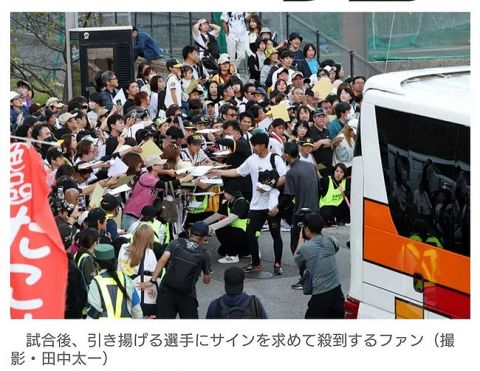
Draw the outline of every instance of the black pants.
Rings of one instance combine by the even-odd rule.
[[[258,241],[257,236],[257,232],[260,232],[262,227],[267,220],[268,222],[270,233],[273,239],[273,244],[275,259],[275,264],[281,264],[283,245],[281,236],[280,223],[281,219],[278,214],[274,217],[268,216],[268,210],[250,210],[248,215],[249,221],[247,228],[248,243],[251,255],[252,255],[252,264],[256,265],[260,264]]]
[[[249,250],[248,240],[246,232],[239,228],[228,226],[226,226],[215,231],[217,238],[221,245],[218,250],[219,255],[224,256],[226,255],[231,256],[245,256],[250,254],[250,248]]]
[[[348,206],[345,201],[341,201],[343,202],[338,206],[325,206],[320,209],[320,213],[323,219],[325,224],[333,224],[337,221],[344,222],[350,222],[350,210]]]
[[[340,285],[335,288],[331,290],[321,294],[313,295],[308,303],[308,308],[305,315],[305,319],[337,319],[344,318],[345,314],[344,303],[344,297]]]
[[[299,239],[300,238],[301,228],[298,224],[300,220],[299,216],[294,215],[292,219],[292,223],[290,231],[290,247],[292,254],[294,254],[297,248]],[[301,279],[306,268],[306,264],[302,262],[302,264],[299,268],[299,272],[300,278]]]
[[[198,319],[198,302],[196,298],[190,295],[183,294],[179,294],[172,292],[159,290],[157,297],[157,310],[156,319],[175,319],[178,314],[181,319]]]

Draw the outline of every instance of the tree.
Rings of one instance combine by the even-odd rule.
[[[11,30],[11,78],[28,80],[31,84],[34,90],[52,96],[62,96],[66,74],[65,17],[64,13],[45,13],[11,13],[10,18]]]

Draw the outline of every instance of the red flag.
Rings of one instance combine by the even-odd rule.
[[[10,149],[10,258],[11,318],[35,318],[39,319],[58,318],[64,318],[68,262],[61,238],[48,202],[48,195],[50,190],[46,182],[46,174],[42,164],[42,159],[31,145],[20,143],[12,143]]]

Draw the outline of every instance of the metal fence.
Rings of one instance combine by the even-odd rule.
[[[299,17],[293,13],[260,13],[263,23],[277,33],[279,40],[286,39],[289,33],[295,31],[300,33],[304,39],[303,43],[313,43],[319,52],[319,60],[332,59],[343,66],[347,75],[363,75],[368,77],[382,72],[378,67],[371,65],[369,61],[343,45],[332,37],[323,33],[316,27],[306,23],[304,19]],[[129,20],[131,24],[151,34],[166,54],[177,57],[181,57],[181,52],[184,45],[192,44],[191,26],[200,18],[216,19],[215,13],[199,12],[170,12],[138,13],[130,13],[127,18],[124,12],[121,17],[112,13],[103,13],[104,25],[113,25],[114,19]],[[330,19],[338,23],[338,19],[331,15]],[[339,29],[340,25],[336,24],[332,29]],[[339,34],[335,31],[334,36],[338,38]]]

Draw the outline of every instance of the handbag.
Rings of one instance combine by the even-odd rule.
[[[214,195],[210,195],[208,201],[207,208],[206,206],[205,212],[217,212],[219,208],[220,204],[220,193],[221,191],[219,186],[212,186],[209,190],[210,192],[215,193]]]
[[[172,182],[168,181],[170,182],[166,182],[166,186],[164,190],[163,198],[160,205],[161,211],[160,216],[165,222],[170,223],[175,223],[178,218],[178,212],[176,203],[175,199],[175,195]]]

